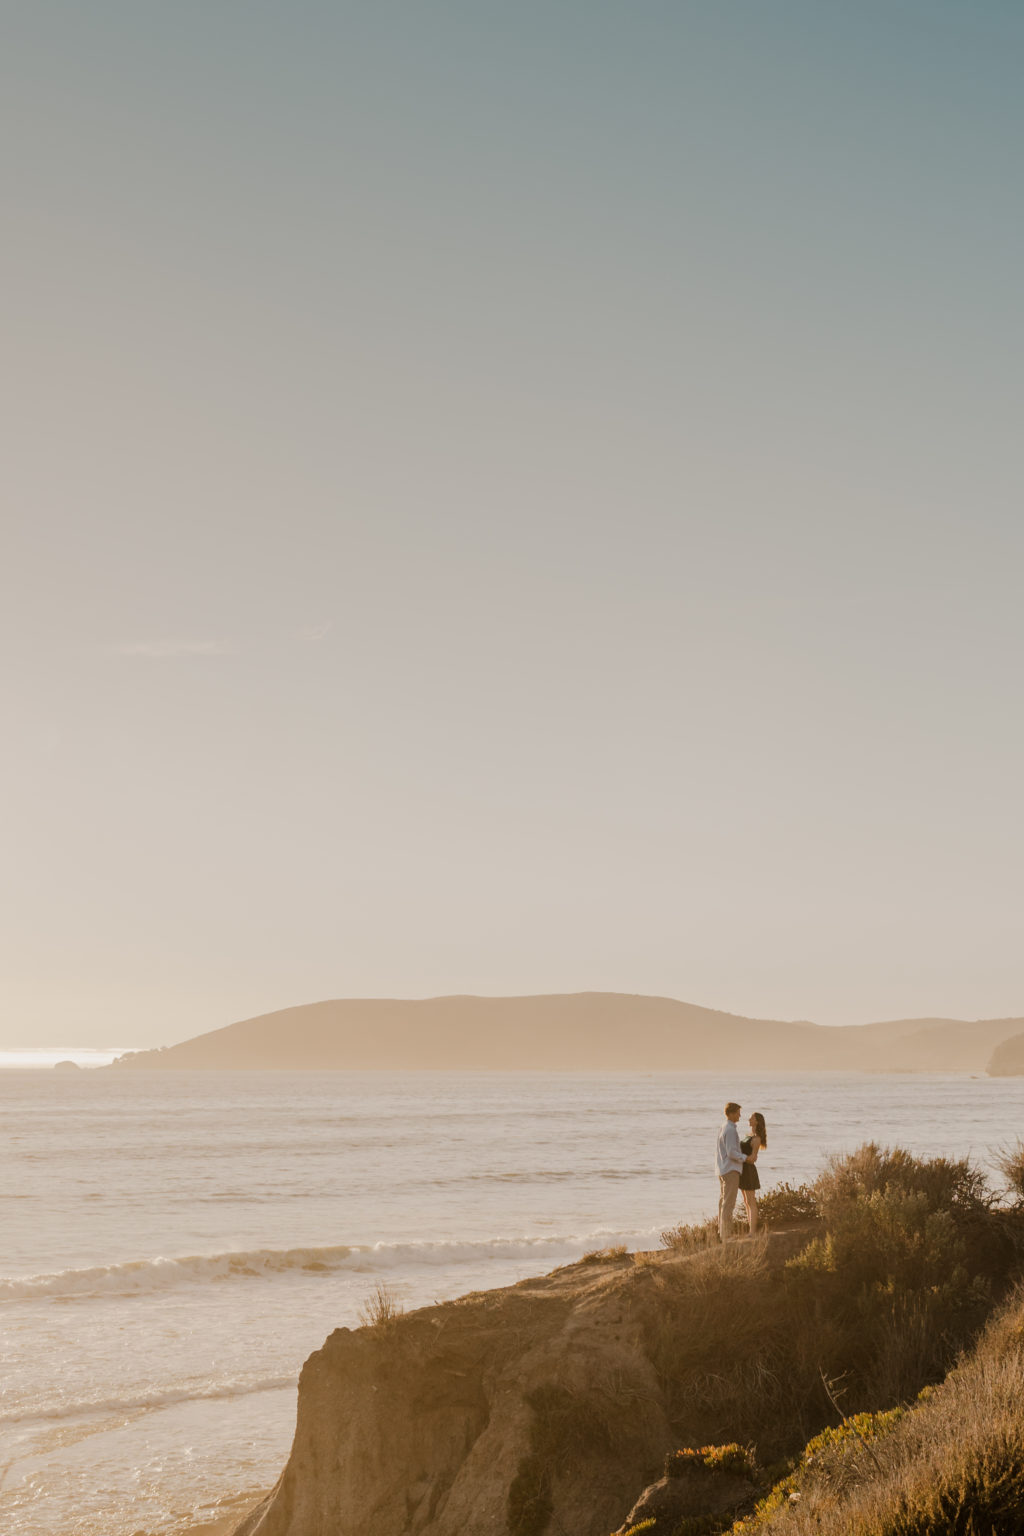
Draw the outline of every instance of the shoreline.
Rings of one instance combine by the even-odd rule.
[[[226,1496],[221,1502],[221,1508],[215,1516],[201,1519],[198,1523],[191,1522],[177,1527],[169,1536],[230,1536],[240,1522],[262,1502],[272,1490],[273,1485],[245,1493]]]
[[[586,1295],[596,1302],[617,1292],[628,1275],[647,1283],[660,1271],[671,1273],[692,1267],[693,1262],[723,1264],[729,1269],[753,1264],[762,1274],[778,1270],[819,1231],[816,1220],[790,1219],[764,1229],[752,1238],[740,1227],[725,1251],[714,1245],[693,1250],[669,1247],[629,1250],[607,1248],[512,1282],[472,1291],[444,1303],[427,1303],[399,1314],[395,1324],[404,1332],[410,1328],[438,1327],[438,1314],[443,1316],[442,1328],[454,1314],[481,1310],[493,1318],[529,1297],[571,1308]],[[168,1536],[233,1536],[242,1521],[267,1499],[286,1475],[299,1437],[298,1425],[295,1439],[274,1484],[248,1494],[225,1497],[222,1512],[215,1517],[177,1528]],[[353,1340],[361,1336],[360,1351],[368,1342],[375,1351],[390,1337],[389,1326],[371,1323],[335,1330],[307,1362],[307,1367],[325,1354],[342,1334]]]

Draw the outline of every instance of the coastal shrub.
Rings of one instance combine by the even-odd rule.
[[[580,1262],[586,1264],[621,1260],[629,1257],[629,1251],[627,1246],[623,1244],[601,1249],[590,1250],[583,1255]]]
[[[995,1166],[1006,1182],[1007,1192],[1015,1204],[1024,1205],[1024,1143],[1018,1138],[1014,1144],[998,1148],[993,1159]]]
[[[886,1406],[912,1396],[923,1385],[940,1377],[957,1351],[973,1337],[991,1308],[991,1292],[984,1278],[971,1272],[966,1244],[950,1212],[930,1209],[926,1193],[908,1193],[893,1184],[842,1206],[833,1205],[825,1233],[789,1262],[787,1272],[795,1304],[813,1317],[828,1320],[831,1337],[823,1362],[831,1373],[845,1378],[850,1408]]]
[[[709,1218],[703,1222],[695,1224],[679,1224],[661,1232],[661,1242],[665,1248],[679,1252],[696,1252],[719,1244],[718,1222],[716,1218]]]
[[[700,1448],[683,1447],[665,1457],[664,1475],[668,1477],[680,1477],[694,1472],[704,1475],[726,1474],[747,1477],[754,1481],[758,1475],[757,1465],[751,1447],[732,1442],[720,1445],[706,1445]]]
[[[921,1159],[902,1148],[881,1147],[870,1141],[849,1154],[832,1156],[813,1185],[814,1198],[825,1221],[856,1201],[892,1190],[924,1197],[930,1211],[945,1210],[956,1218],[987,1212],[994,1202],[983,1172],[967,1159],[952,1160],[944,1158]]]
[[[833,1159],[815,1184],[785,1193],[798,1199],[779,1220],[819,1220],[810,1242],[785,1265],[767,1241],[720,1245],[713,1220],[664,1232],[665,1247],[692,1260],[635,1270],[631,1303],[661,1386],[672,1431],[695,1458],[709,1442],[751,1444],[753,1457],[777,1463],[750,1492],[762,1500],[743,1520],[707,1528],[798,1536],[983,1536],[1024,1535],[1024,1515],[1008,1516],[1014,1497],[1024,1513],[1024,1481],[1018,1464],[1024,1444],[1024,1288],[996,1329],[990,1325],[969,1360],[951,1371],[962,1351],[973,1347],[997,1297],[1024,1265],[1024,1145],[1019,1150],[1023,1188],[1011,1205],[997,1205],[981,1174],[969,1160],[929,1159],[870,1143],[846,1157]],[[955,1397],[957,1422],[942,1429]]]
[[[836,1418],[835,1398],[844,1413],[893,1408],[942,1376],[962,1348],[970,1344],[1019,1258],[1004,1232],[1012,1213],[995,1209],[980,1173],[966,1160],[926,1159],[869,1144],[845,1158],[834,1158],[816,1185],[796,1191],[802,1211],[819,1209],[821,1225],[809,1244],[785,1267],[768,1267],[764,1243],[717,1244],[714,1221],[668,1229],[662,1236],[669,1249],[694,1256],[693,1263],[636,1270],[636,1307],[643,1313],[645,1348],[661,1382],[673,1430],[684,1444],[750,1440],[763,1461],[791,1457],[817,1432]],[[1024,1208],[1014,1220],[1024,1239]]]
[[[825,1530],[832,1536],[1021,1536],[1024,1531],[1024,1298],[1019,1291],[989,1326],[974,1349],[944,1379],[904,1411],[858,1416],[808,1444],[793,1475],[777,1484],[749,1517],[733,1525],[735,1536],[818,1536]]]
[[[874,1284],[916,1288],[929,1285],[964,1261],[964,1247],[948,1211],[930,1211],[926,1196],[890,1188],[834,1210],[825,1232],[788,1263],[791,1271],[832,1273],[840,1279],[843,1292],[852,1293]]]
[[[804,1223],[818,1218],[820,1213],[817,1197],[812,1186],[804,1183],[794,1187],[786,1182],[761,1190],[757,1197],[759,1214],[763,1223],[777,1226],[786,1223]]]
[[[865,1412],[843,1420],[838,1426],[830,1426],[818,1434],[805,1448],[804,1459],[808,1461],[826,1457],[837,1450],[844,1456],[852,1443],[866,1443],[888,1432],[901,1420],[906,1410],[902,1406],[881,1412]],[[933,1392],[934,1388],[923,1389],[919,1397],[924,1398],[926,1394]]]
[[[923,1197],[929,1211],[947,1213],[968,1248],[972,1272],[1000,1286],[1010,1272],[1024,1260],[1024,1201],[1000,1209],[982,1171],[966,1159],[920,1159],[900,1148],[880,1148],[872,1142],[845,1157],[833,1158],[814,1186],[825,1224],[831,1224],[857,1202],[888,1191]]]
[[[818,1487],[839,1490],[855,1483],[864,1476],[864,1449],[882,1436],[892,1431],[904,1416],[905,1410],[899,1407],[885,1412],[858,1414],[822,1431],[808,1442],[796,1466],[775,1481],[769,1492],[757,1502],[752,1514],[734,1522],[730,1531],[747,1536],[763,1528],[779,1510],[792,1507],[800,1501],[805,1485],[811,1478]]]
[[[359,1309],[358,1315],[361,1325],[383,1332],[390,1329],[404,1313],[404,1308],[390,1286],[385,1282],[378,1282],[368,1298]]]
[[[821,1218],[814,1187],[805,1183],[795,1188],[787,1183],[760,1190],[757,1197],[760,1226],[803,1225]],[[748,1222],[748,1213],[745,1203],[737,1204],[734,1219],[737,1226],[746,1226]]]

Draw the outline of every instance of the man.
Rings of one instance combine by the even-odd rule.
[[[747,1159],[741,1150],[737,1126],[741,1111],[741,1105],[729,1101],[724,1108],[725,1118],[719,1133],[717,1147],[717,1170],[720,1182],[719,1219],[719,1235],[723,1244],[733,1236],[733,1213],[737,1197],[741,1173]]]

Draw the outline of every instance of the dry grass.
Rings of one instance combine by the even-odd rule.
[[[390,1286],[385,1282],[378,1282],[368,1298],[359,1309],[358,1316],[361,1325],[382,1332],[386,1331],[393,1327],[404,1312],[404,1308]]]
[[[629,1251],[627,1245],[619,1245],[600,1249],[590,1250],[584,1254],[579,1262],[586,1264],[615,1261],[620,1261],[629,1257]]]
[[[762,1227],[803,1224],[818,1219],[820,1213],[814,1187],[805,1184],[795,1187],[785,1183],[758,1192],[758,1210]],[[661,1241],[665,1248],[678,1252],[694,1252],[718,1245],[719,1241],[717,1218],[711,1217],[702,1222],[691,1224],[681,1224],[668,1228],[661,1233]],[[745,1227],[748,1219],[745,1203],[738,1202],[733,1215],[737,1228]]]
[[[826,1530],[833,1536],[1015,1536],[1024,1531],[1024,1296],[1018,1293],[992,1323],[974,1351],[916,1406],[890,1423],[888,1432],[869,1437],[841,1436],[821,1454],[804,1457],[790,1488],[781,1489],[758,1513],[733,1527],[735,1532],[815,1536]]]
[[[719,1245],[718,1225],[716,1218],[709,1218],[701,1224],[679,1224],[661,1232],[661,1240],[665,1248],[678,1252],[695,1252]]]
[[[1015,1203],[1024,1205],[1024,1143],[1019,1138],[1015,1143],[998,1148],[993,1158],[994,1165],[1006,1181],[1006,1192]]]
[[[633,1254],[633,1262],[635,1266],[640,1269],[649,1268],[655,1268],[662,1262],[660,1254],[656,1251],[638,1251]]]
[[[755,1443],[765,1463],[794,1455],[814,1435],[839,1417],[828,1387],[840,1394],[841,1414],[886,1409],[913,1398],[923,1386],[941,1380],[960,1350],[972,1343],[1016,1263],[1024,1240],[1023,1213],[996,1210],[981,1173],[966,1161],[928,1160],[869,1144],[846,1159],[834,1159],[815,1186],[785,1193],[789,1207],[806,1220],[808,1211],[822,1211],[817,1234],[784,1271],[765,1272],[763,1239],[721,1246],[713,1221],[666,1230],[662,1239],[673,1252],[693,1255],[689,1263],[635,1270],[646,1350],[662,1385],[672,1426],[681,1443],[740,1440]]]
[[[679,1444],[738,1443],[750,1444],[762,1464],[778,1463],[766,1480],[778,1478],[800,1458],[796,1469],[734,1532],[798,1536],[1024,1536],[1024,1289],[978,1337],[997,1300],[1024,1266],[1024,1142],[1008,1150],[999,1165],[1012,1198],[1000,1206],[979,1169],[967,1160],[930,1159],[869,1143],[848,1157],[833,1159],[812,1186],[768,1192],[760,1203],[767,1223],[816,1223],[803,1250],[781,1270],[766,1266],[764,1239],[721,1246],[713,1220],[663,1232],[665,1247],[689,1260],[634,1267],[632,1305]],[[685,1525],[687,1533],[720,1531],[729,1526],[711,1515]]]
[[[764,1440],[776,1455],[775,1439],[778,1428],[795,1447],[808,1437],[790,1425],[789,1413],[795,1407],[788,1384],[790,1369],[786,1336],[789,1305],[781,1275],[766,1272],[766,1238],[698,1250],[686,1265],[667,1265],[637,1273],[638,1284],[644,1278],[633,1305],[644,1332],[645,1348],[661,1383],[672,1424],[680,1443],[701,1444],[717,1441]]]

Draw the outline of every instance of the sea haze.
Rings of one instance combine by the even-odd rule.
[[[282,1468],[294,1426],[295,1386],[301,1362],[336,1326],[351,1325],[377,1280],[387,1280],[408,1307],[514,1281],[613,1243],[656,1247],[662,1227],[710,1213],[717,1194],[711,1153],[725,1098],[766,1113],[770,1145],[760,1164],[765,1185],[811,1177],[826,1156],[871,1138],[908,1145],[922,1154],[986,1154],[1014,1135],[1024,1110],[1024,1080],[961,1075],[750,1074],[739,1064],[726,1074],[19,1072],[0,1073],[4,1160],[4,1250],[0,1272],[5,1388],[0,1420],[10,1466],[2,1495],[8,1536],[124,1536],[182,1531],[222,1498],[270,1486]]]

